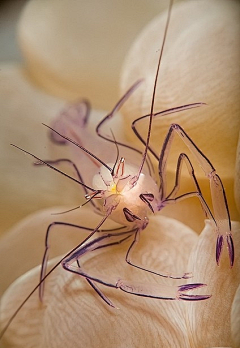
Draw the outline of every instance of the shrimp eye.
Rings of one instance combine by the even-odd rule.
[[[129,209],[125,207],[124,209],[123,207],[123,212],[127,221],[132,222],[134,222],[137,218],[137,220],[141,220],[138,216],[134,215]]]
[[[152,202],[154,199],[154,195],[150,193],[146,193],[148,194],[140,194],[139,198],[145,203],[146,203],[152,212],[154,213],[154,211],[152,205],[149,203]]]

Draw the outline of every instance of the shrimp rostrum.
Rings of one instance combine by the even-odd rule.
[[[216,234],[216,263],[219,264],[223,247],[227,246],[231,268],[234,263],[234,249],[231,231],[231,225],[226,196],[222,182],[208,158],[204,155],[180,125],[172,124],[167,133],[159,154],[154,151],[150,145],[151,130],[154,119],[196,108],[201,107],[204,103],[197,103],[180,106],[154,113],[154,102],[159,69],[170,16],[169,12],[163,42],[159,58],[152,97],[150,113],[135,120],[132,124],[132,129],[144,147],[143,152],[116,139],[112,131],[110,135],[103,134],[103,128],[115,115],[121,107],[142,82],[141,80],[135,83],[118,102],[107,116],[96,126],[96,133],[109,146],[116,150],[116,159],[111,163],[105,163],[101,158],[85,148],[77,134],[80,123],[83,128],[87,126],[89,117],[89,105],[84,101],[71,107],[75,111],[71,113],[67,111],[59,116],[53,127],[49,127],[52,140],[58,144],[70,144],[78,151],[82,151],[95,167],[95,173],[91,184],[86,183],[85,179],[81,173],[81,168],[69,159],[64,158],[56,160],[44,160],[14,145],[16,147],[32,156],[36,160],[35,164],[47,166],[80,185],[84,190],[86,201],[83,205],[90,204],[95,212],[102,215],[102,219],[94,229],[82,226],[57,221],[50,224],[47,230],[45,240],[45,250],[43,258],[39,283],[14,314],[9,323],[35,290],[39,289],[39,298],[43,300],[45,279],[60,263],[64,269],[85,278],[89,284],[108,305],[115,307],[109,298],[103,293],[98,284],[117,289],[134,295],[157,299],[197,301],[208,299],[211,295],[193,293],[198,289],[207,284],[199,283],[186,283],[186,279],[192,278],[192,274],[187,272],[178,275],[159,272],[134,263],[131,258],[132,252],[138,243],[142,231],[147,227],[149,220],[149,215],[161,211],[164,207],[192,197],[197,197],[206,215],[212,223],[213,229]],[[114,283],[106,278],[93,276],[82,268],[82,258],[87,254],[103,248],[110,248],[126,241],[131,242],[126,251],[125,259],[127,264],[138,269],[143,272],[149,272],[155,276],[183,280],[182,285],[170,286],[163,284],[150,284],[117,278]],[[47,267],[49,251],[49,237],[53,228],[60,225],[65,225],[77,229],[84,229],[90,231],[89,236],[61,259],[51,270],[47,272]],[[167,193],[167,160],[174,136],[179,136],[189,149],[192,155],[209,180],[213,210],[206,202],[202,193],[189,155],[183,153],[179,155],[176,167],[175,182],[171,190]],[[187,168],[195,189],[190,192],[180,193],[181,174],[183,165]],[[112,230],[101,229],[106,219],[111,219],[123,226]],[[140,159],[138,166],[128,162],[121,154],[125,150]],[[138,130],[138,126],[143,119],[148,120],[148,130],[146,140]],[[76,176],[71,176],[59,169],[58,165],[65,162],[74,169]],[[157,161],[158,166],[158,179],[154,179],[153,161]]]

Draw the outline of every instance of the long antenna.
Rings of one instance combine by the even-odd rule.
[[[99,190],[96,190],[83,183],[76,179],[72,177],[66,173],[60,170],[53,166],[49,163],[48,162],[43,160],[31,153],[21,148],[16,145],[12,144],[9,144],[12,146],[33,157],[35,159],[41,163],[47,166],[57,172],[68,178],[77,183],[90,190],[94,192],[96,192]]]
[[[43,126],[47,127],[49,129],[53,132],[57,134],[61,137],[65,139],[79,148],[89,155],[93,158],[95,159],[104,166],[111,172],[112,172],[112,168],[111,168],[104,162],[99,158],[96,156],[91,152],[81,145],[77,143],[77,142],[70,138],[60,133],[51,127],[43,123]]]
[[[173,4],[173,0],[170,0],[166,25],[165,27],[162,45],[158,61],[158,63],[155,78],[151,104],[150,115],[148,131],[147,137],[145,150],[143,154],[142,162],[140,166],[138,174],[135,183],[138,179],[142,171],[144,164],[146,160],[150,139],[152,126],[153,114],[155,100],[156,90],[157,83],[159,74],[162,57],[168,30],[171,14],[171,12]]]

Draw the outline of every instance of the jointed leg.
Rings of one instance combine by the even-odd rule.
[[[45,249],[42,261],[40,275],[40,283],[44,277],[45,277],[46,273],[48,259],[50,246],[49,241],[50,232],[52,231],[53,226],[66,226],[75,228],[88,231],[93,231],[93,229],[69,223],[63,222],[53,222],[48,226],[45,237]],[[43,282],[42,282],[39,287],[39,297],[42,302],[43,299],[44,291],[44,287],[45,283]]]
[[[190,109],[199,107],[203,105],[202,103],[195,103],[186,105],[176,107],[169,109],[156,113],[153,114],[153,118],[163,117],[164,116],[175,113],[188,110]],[[142,137],[137,129],[137,124],[143,120],[144,119],[146,119],[150,117],[150,114],[148,114],[135,119],[132,123],[132,129],[135,134],[144,146],[146,146],[146,142],[144,138]],[[158,161],[159,161],[159,157],[149,145],[148,148],[148,149],[156,159]]]
[[[96,132],[99,137],[111,143],[115,143],[118,146],[128,149],[132,151],[136,154],[136,153],[142,156],[142,151],[141,151],[136,148],[132,146],[115,140],[113,136],[105,135],[102,132],[102,128],[108,121],[109,120],[114,117],[119,110],[126,101],[138,87],[141,84],[142,80],[139,80],[129,88],[129,89],[118,102],[114,107],[111,112],[104,117],[99,123],[96,128]],[[150,176],[151,175],[152,177],[153,173],[153,165],[152,165],[150,157],[148,155],[146,162]]]
[[[200,283],[182,285],[174,287],[161,284],[155,285],[120,279],[116,281],[108,279],[102,279],[92,276],[84,271],[79,262],[80,258],[84,255],[95,250],[122,243],[123,242],[132,236],[135,230],[127,232],[122,232],[117,234],[109,233],[97,238],[90,242],[81,246],[65,258],[62,263],[63,268],[69,271],[84,277],[103,300],[109,305],[115,307],[112,303],[102,292],[96,285],[95,283],[97,283],[114,288],[139,296],[159,299],[172,300],[190,300],[192,301],[208,299],[211,295],[189,295],[185,292],[196,289],[205,285]],[[72,265],[76,262],[77,265]]]
[[[95,229],[90,228],[77,225],[63,222],[54,222],[49,225],[46,233],[45,240],[45,250],[42,262],[41,270],[40,274],[39,293],[39,297],[41,301],[43,297],[44,287],[44,280],[46,277],[46,271],[48,256],[50,246],[48,241],[51,229],[54,226],[59,225],[77,228],[77,229],[81,229],[85,230],[90,231],[90,234],[78,245],[71,251],[65,256],[67,257],[73,253],[81,247],[97,232],[105,232],[108,230],[101,230],[100,228],[107,219],[111,213],[112,212],[110,209],[109,211],[103,218],[100,222]],[[113,231],[117,231],[120,229],[118,228],[114,229],[113,230]]]
[[[188,279],[192,277],[192,274],[188,272],[183,274],[184,275],[174,275],[171,273],[161,273],[147,269],[138,265],[132,263],[131,258],[131,253],[136,246],[139,240],[140,236],[140,230],[137,230],[135,233],[133,242],[131,244],[126,254],[126,258],[125,259],[128,264],[134,267],[153,274],[161,277],[175,279]]]
[[[62,263],[63,268],[69,271],[84,277],[91,286],[106,303],[111,306],[115,307],[113,304],[103,293],[97,286],[95,283],[99,283],[109,287],[117,288],[115,282],[107,279],[101,279],[91,276],[83,271],[83,269],[80,263],[80,258],[86,254],[86,253],[94,251],[98,249],[107,247],[117,245],[123,242],[131,237],[134,231],[123,231],[125,232],[112,233],[108,233],[101,236],[91,241],[86,244],[81,246],[75,251],[63,260]],[[72,263],[76,262],[77,266]]]
[[[185,164],[188,170],[189,174],[192,179],[197,192],[201,193],[201,190],[195,175],[194,169],[192,164],[189,158],[185,153],[181,153],[178,158],[176,172],[175,183],[173,188],[166,198],[166,200],[175,198],[180,188],[181,173],[183,164]]]
[[[99,137],[109,142],[114,143],[123,147],[125,147],[137,153],[142,154],[142,152],[135,148],[126,144],[116,141],[111,137],[102,134],[102,126],[115,115],[126,101],[132,94],[135,91],[142,81],[143,80],[139,80],[132,86],[129,89],[118,102],[114,107],[111,112],[100,121],[96,128],[96,132]]]
[[[215,169],[209,160],[194,143],[182,128],[177,124],[172,124],[165,139],[162,149],[159,162],[159,174],[161,182],[161,188],[160,188],[163,201],[166,199],[166,166],[170,148],[172,142],[175,134],[177,133],[195,157],[199,165],[202,169],[209,180],[214,214],[211,214],[214,218],[216,225],[217,238],[216,249],[216,260],[218,265],[223,245],[224,237],[226,240],[229,253],[230,265],[233,266],[234,260],[234,250],[231,232],[231,225],[225,192],[220,178],[216,173]],[[196,185],[197,183],[195,175],[192,175]],[[203,203],[203,198],[200,191],[201,202]],[[178,190],[178,185],[175,185],[175,190]],[[207,209],[206,213],[209,214],[210,209]],[[202,205],[204,209],[204,204]],[[170,193],[174,192],[174,190]]]
[[[196,178],[193,166],[189,158],[186,154],[182,153],[181,153],[178,159],[176,172],[175,183],[173,189],[163,201],[163,205],[174,203],[183,199],[193,197],[193,196],[198,197],[206,216],[217,226],[215,219],[202,194],[200,187]],[[196,188],[196,191],[186,193],[181,195],[177,197],[176,196],[180,188],[181,173],[183,162],[186,166],[188,170],[189,174],[192,179],[194,184]]]

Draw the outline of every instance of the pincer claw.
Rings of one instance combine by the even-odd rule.
[[[232,236],[230,233],[226,238],[227,242],[229,257],[230,263],[230,267],[233,267],[234,261],[234,245],[233,241]]]
[[[220,257],[222,252],[223,242],[223,237],[224,236],[220,235],[217,237],[216,248],[216,259],[217,265],[219,265]]]
[[[230,263],[230,267],[232,268],[234,263],[234,245],[233,241],[232,236],[231,234],[227,234],[226,239],[228,251]],[[218,266],[219,266],[220,260],[220,258],[222,251],[224,243],[224,239],[223,235],[219,235],[217,238],[216,247],[216,261]]]
[[[206,284],[200,283],[195,283],[191,284],[187,284],[178,286],[178,293],[179,291],[178,298],[179,300],[194,301],[204,300],[209,298],[212,296],[210,295],[196,295],[188,294],[184,293],[190,291],[188,290],[193,290],[201,287],[206,286]]]

